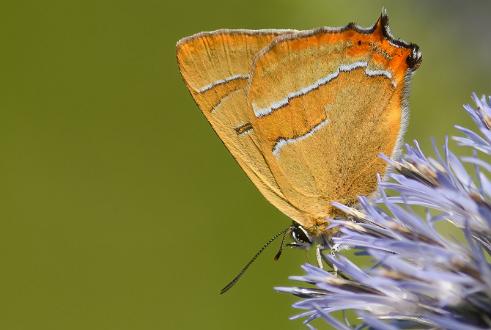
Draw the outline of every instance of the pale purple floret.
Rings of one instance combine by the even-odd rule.
[[[458,145],[470,147],[483,152],[489,155],[491,154],[491,133],[490,129],[491,125],[491,96],[478,98],[476,94],[473,94],[473,99],[476,105],[476,109],[468,105],[463,106],[477,126],[481,135],[480,135],[469,129],[460,126],[456,126],[457,129],[463,133],[466,137],[453,137],[454,140],[458,142]]]
[[[338,329],[491,329],[491,185],[486,172],[491,172],[491,166],[485,158],[491,155],[491,98],[474,96],[476,107],[464,106],[478,127],[479,134],[460,126],[456,127],[464,136],[452,137],[458,144],[472,150],[472,156],[459,157],[452,153],[446,140],[441,153],[435,146],[434,157],[425,156],[416,142],[411,146],[407,145],[405,154],[397,162],[384,157],[393,170],[385,182],[379,182],[379,194],[373,198],[361,197],[357,208],[336,203],[332,204],[347,215],[344,219],[331,219],[329,226],[338,230],[331,242],[338,248],[355,248],[358,254],[370,256],[371,268],[361,268],[339,253],[323,253],[324,261],[337,271],[327,271],[308,264],[302,266],[305,275],[290,278],[304,283],[299,287],[277,287],[278,291],[290,293],[303,298],[292,306],[305,311],[291,319],[301,318],[313,330],[312,320],[321,319]],[[357,322],[349,323],[346,318],[336,318],[333,312],[354,310]],[[436,228],[440,223],[455,227],[453,232],[461,238],[448,237]]]

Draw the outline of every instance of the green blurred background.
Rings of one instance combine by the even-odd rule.
[[[285,28],[306,29],[323,25],[338,26],[354,21],[366,27],[375,21],[384,5],[390,13],[392,30],[396,36],[419,44],[425,57],[412,83],[410,124],[406,140],[419,139],[427,151],[431,135],[441,141],[445,133],[454,133],[453,124],[470,125],[460,105],[470,102],[471,91],[491,94],[491,60],[491,3],[484,1],[385,1],[305,0],[191,1],[123,0],[34,1],[5,1],[0,12],[1,57],[0,102],[0,329],[300,329],[302,323],[290,321],[292,297],[273,292],[272,286],[288,284],[287,276],[301,273],[299,265],[313,258],[300,251],[287,251],[279,262],[273,263],[274,247],[265,253],[240,283],[224,297],[217,292],[267,239],[290,222],[262,198],[223,146],[193,102],[180,77],[175,60],[175,43],[180,38],[200,31],[221,28]]]

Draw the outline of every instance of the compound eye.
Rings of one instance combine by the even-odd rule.
[[[295,241],[299,243],[306,244],[311,244],[312,242],[309,236],[305,230],[305,229],[299,226],[297,227],[295,227],[292,231],[292,236]]]

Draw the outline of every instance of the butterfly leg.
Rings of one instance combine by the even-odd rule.
[[[316,257],[319,268],[324,269],[322,252],[326,250],[329,250],[330,255],[335,258],[337,252],[339,251],[339,247],[335,244],[336,245],[332,245],[324,236],[323,242],[319,243],[316,244]],[[337,275],[338,269],[336,265],[335,264],[331,264],[333,271],[334,275]]]
[[[338,268],[335,264],[332,264],[333,270],[333,275],[337,276]],[[335,257],[336,255],[336,251],[335,249],[331,249],[330,253],[332,257]]]
[[[325,250],[324,246],[320,244],[317,244],[316,247],[316,257],[319,268],[323,269],[324,268],[322,258],[322,251]]]

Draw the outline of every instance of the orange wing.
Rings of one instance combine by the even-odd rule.
[[[326,218],[335,215],[330,202],[354,203],[357,196],[371,194],[376,190],[376,173],[385,173],[387,165],[377,157],[379,153],[396,155],[406,120],[406,100],[410,76],[422,61],[418,46],[394,39],[389,33],[387,15],[383,14],[371,29],[363,29],[351,23],[343,28],[323,28],[311,31],[271,30],[222,30],[194,35],[178,42],[177,56],[180,69],[187,86],[196,102],[226,146],[256,186],[272,204],[314,234],[322,233]]]

